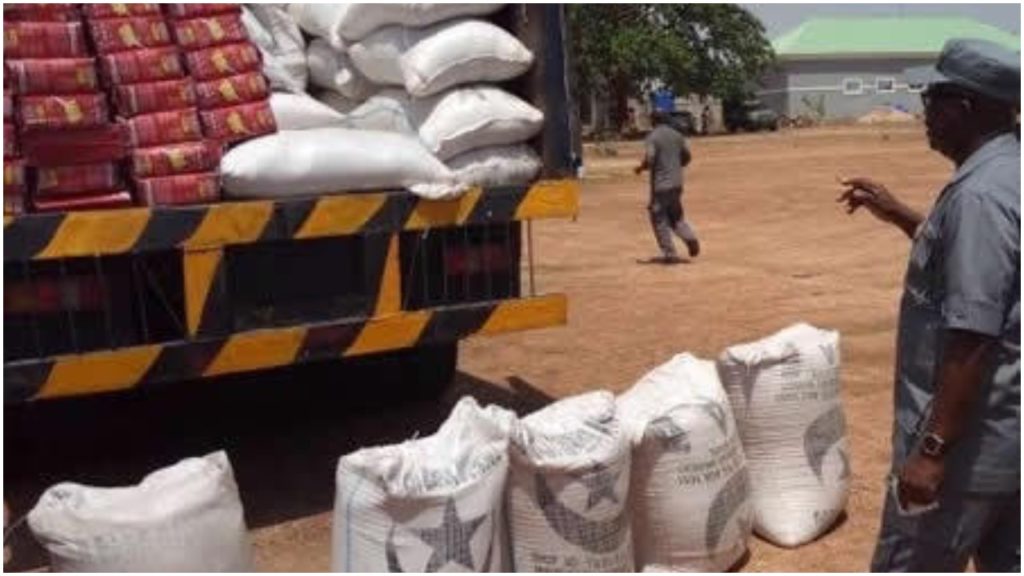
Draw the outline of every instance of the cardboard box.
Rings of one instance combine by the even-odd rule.
[[[102,56],[100,60],[101,73],[108,82],[113,85],[122,85],[182,78],[186,76],[185,69],[180,58],[179,51],[175,45],[163,48],[156,48],[124,52]]]
[[[239,4],[225,3],[196,3],[194,4],[176,3],[163,5],[168,15],[175,19],[185,19],[209,15],[238,13],[242,10]]]
[[[17,132],[14,124],[10,122],[4,122],[3,143],[3,155],[5,159],[19,156],[19,151]]]
[[[57,95],[51,96],[25,96],[20,99],[18,114],[20,125],[24,131],[43,130],[60,130],[70,128],[80,128],[101,126],[110,122],[107,100],[105,94],[96,93],[92,94]]]
[[[227,144],[245,140],[253,137],[276,132],[276,123],[268,101],[245,104],[210,110],[200,111],[204,133],[208,138],[212,138]]]
[[[141,178],[135,180],[137,194],[141,204],[148,205],[177,205],[213,202],[220,199],[220,185],[218,173],[202,173],[200,174],[189,174],[151,178]]]
[[[86,17],[92,19],[115,18],[146,16],[162,16],[160,5],[154,3],[122,4],[83,4],[83,10]]]
[[[113,162],[94,164],[39,168],[35,171],[37,176],[34,191],[36,198],[89,193],[99,190],[111,190],[120,188],[122,181],[120,164]]]
[[[129,207],[133,205],[132,195],[126,190],[117,190],[84,195],[56,196],[41,198],[34,198],[32,203],[36,212],[55,212],[85,210],[96,210]]]
[[[226,45],[186,53],[186,63],[194,79],[199,82],[251,72],[257,72],[261,70],[261,63],[259,51],[254,45],[247,42]]]
[[[153,17],[136,17],[109,19],[95,19],[89,21],[89,28],[95,47],[100,54],[108,54],[132,50],[170,46],[173,42],[168,25],[160,15]]]
[[[175,38],[179,47],[185,50],[196,50],[221,45],[248,41],[248,34],[238,14],[223,14],[175,21],[173,26]]]
[[[80,19],[76,4],[64,3],[45,4],[39,3],[9,3],[3,5],[3,16],[5,22],[65,22],[76,21]]]
[[[38,167],[89,164],[126,159],[130,151],[127,144],[126,127],[121,123],[112,123],[100,126],[59,131],[37,131],[20,134],[20,142],[22,153],[30,165]]]

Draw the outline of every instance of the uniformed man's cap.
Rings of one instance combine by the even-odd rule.
[[[934,67],[929,66],[913,68],[906,71],[906,76],[910,85],[921,85],[926,87],[933,84],[952,83],[1000,101],[1016,104],[1020,104],[1020,54],[993,42],[977,39],[950,39],[944,46]]]

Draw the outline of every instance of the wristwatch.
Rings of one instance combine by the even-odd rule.
[[[947,453],[947,443],[942,437],[935,433],[927,433],[922,439],[920,446],[920,452],[922,455],[934,458],[941,458]]]

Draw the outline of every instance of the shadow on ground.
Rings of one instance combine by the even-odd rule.
[[[401,383],[382,380],[377,370],[369,369],[339,371],[337,363],[322,363],[133,393],[4,407],[4,497],[12,508],[12,521],[32,507],[44,489],[63,480],[103,486],[134,484],[151,471],[185,458],[225,449],[232,462],[250,527],[257,528],[328,511],[334,503],[334,471],[339,456],[366,446],[385,444],[434,433],[459,398],[470,394],[482,404],[497,404],[524,415],[553,401],[527,382],[513,378],[503,385],[458,372],[454,384],[439,398],[404,403]],[[19,570],[44,566],[45,556],[24,526],[11,539],[15,562],[5,568]]]

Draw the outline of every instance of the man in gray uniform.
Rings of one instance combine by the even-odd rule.
[[[653,129],[645,141],[645,155],[641,164],[635,168],[635,173],[639,174],[646,170],[651,170],[649,212],[655,235],[663,256],[654,261],[670,264],[681,262],[672,239],[673,232],[683,240],[691,257],[696,257],[700,251],[700,244],[694,232],[685,220],[681,199],[683,191],[683,168],[689,164],[691,156],[682,133],[670,125],[668,114],[656,111],[652,116]]]
[[[923,96],[929,145],[956,164],[956,171],[925,218],[898,201],[883,185],[859,177],[844,182],[848,189],[839,197],[851,213],[862,206],[905,232],[913,241],[901,304],[897,345],[892,473],[872,568],[876,571],[963,571],[971,558],[979,571],[1020,572],[1020,145],[1014,130],[1020,87],[1019,56],[997,45],[979,40],[950,40],[943,49],[936,68],[929,71]]]

